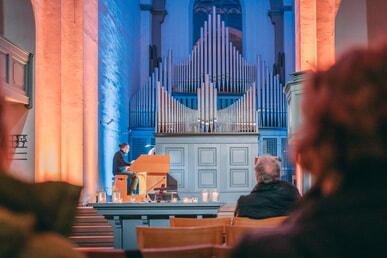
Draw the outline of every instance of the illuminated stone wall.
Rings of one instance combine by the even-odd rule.
[[[118,145],[122,142],[128,142],[129,112],[129,101],[131,89],[135,90],[139,85],[140,61],[140,30],[140,6],[138,1],[121,1],[99,0],[99,18],[98,22],[99,40],[99,48],[98,52],[99,60],[98,66],[99,108],[99,149],[97,150],[99,154],[99,186],[105,187],[108,191],[111,187],[112,169],[112,159],[115,152],[119,150]]]
[[[97,151],[98,147],[97,130],[98,126],[97,117],[97,57],[98,32],[96,26],[98,5],[95,0],[75,1],[61,1],[57,0],[49,1],[32,1],[34,13],[36,30],[35,81],[35,115],[35,181],[60,180],[74,184],[84,186],[83,200],[88,199],[96,191],[97,169]]]

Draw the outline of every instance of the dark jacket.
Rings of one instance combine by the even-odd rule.
[[[271,217],[282,216],[286,215],[294,203],[300,196],[298,189],[294,185],[289,183],[285,181],[277,181],[279,182],[270,183],[266,184],[262,183],[257,184],[249,195],[241,196],[238,201],[235,212],[235,216],[242,217],[246,217],[254,219],[259,219]]]
[[[125,171],[126,167],[132,165],[126,161],[125,158],[125,153],[121,150],[120,150],[116,152],[113,158],[113,175],[118,175]]]
[[[232,256],[236,258],[255,257],[295,257],[299,258],[306,257],[378,257],[385,256],[387,252],[387,189],[384,181],[376,182],[375,180],[372,184],[368,182],[345,188],[329,196],[323,196],[317,187],[313,189],[303,196],[289,216],[277,229],[261,233],[252,233],[245,236],[236,247]]]

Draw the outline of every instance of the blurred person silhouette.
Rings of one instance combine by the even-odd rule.
[[[292,184],[282,180],[280,180],[280,166],[277,159],[269,154],[266,154],[258,158],[255,167],[255,172],[257,183],[249,195],[242,196],[238,199],[234,215],[238,217],[246,217],[254,219],[260,219],[281,216],[285,216],[300,196],[298,189]]]
[[[293,154],[298,163],[312,174],[316,180],[313,186],[300,200],[287,219],[276,229],[260,233],[256,232],[246,235],[234,249],[232,257],[380,257],[387,253],[387,184],[387,42],[384,44],[366,49],[359,48],[353,49],[344,55],[329,70],[310,73],[305,83],[301,107],[303,114],[303,122],[298,131],[294,144]]]
[[[16,178],[6,171],[9,165],[8,154],[8,137],[7,125],[5,119],[5,110],[6,102],[2,93],[2,87],[0,87],[0,257],[84,257],[81,253],[77,252],[68,238],[71,232],[72,223],[75,215],[80,195],[81,187],[62,182],[29,183]]]

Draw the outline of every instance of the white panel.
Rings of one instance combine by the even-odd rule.
[[[201,188],[217,188],[216,177],[216,173],[217,171],[213,169],[199,169],[198,172],[198,180],[199,178],[198,187]]]
[[[212,165],[210,166],[215,166],[217,165],[216,158],[216,148],[198,148],[198,166],[207,166]]]
[[[8,73],[7,68],[7,57],[6,53],[4,53],[0,52],[0,82],[3,83],[9,83],[6,80],[7,77],[6,77]]]
[[[26,73],[24,64],[22,64],[16,61],[14,61],[13,66],[13,81],[14,85],[13,86],[21,90],[24,90],[24,83],[25,73]]]
[[[240,148],[231,147],[230,150],[230,164],[231,166],[242,165],[248,165],[248,147]]]
[[[246,169],[231,169],[230,172],[230,187],[239,187],[237,188],[244,187],[249,187],[248,172],[248,170]]]
[[[156,142],[158,154],[175,155],[179,152],[179,155],[185,159],[184,166],[175,165],[171,163],[171,174],[178,182],[178,190],[180,197],[190,197],[199,196],[201,189],[218,189],[220,193],[220,200],[230,203],[236,202],[240,195],[247,195],[251,190],[251,188],[256,182],[254,174],[254,159],[258,152],[258,134],[218,135],[197,134],[188,136],[166,136],[162,134],[156,134]],[[171,157],[171,160],[177,160],[177,157]]]
[[[176,166],[184,166],[184,148],[174,148],[168,147],[166,148],[165,149],[166,155],[170,155],[170,164]]]
[[[170,174],[177,182],[178,189],[180,188],[184,188],[185,186],[185,181],[184,170],[178,169],[172,169],[170,170]]]

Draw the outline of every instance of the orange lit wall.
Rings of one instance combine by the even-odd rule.
[[[335,62],[335,41],[334,34],[336,13],[340,4],[341,0],[295,0],[296,34],[296,71],[323,69],[327,68]]]
[[[341,0],[295,0],[296,48],[296,71],[303,71],[321,69],[325,69],[332,65],[335,61],[335,22],[336,16]],[[302,193],[312,185],[313,178],[303,171],[299,164],[296,164],[296,169],[297,187]]]
[[[36,147],[35,152],[35,175],[36,181],[59,180],[84,186],[84,200],[96,192],[98,169],[97,151],[98,147],[97,135],[98,121],[97,123],[98,63],[98,0],[86,0],[82,1],[72,0],[63,1],[59,0],[31,0],[34,11],[36,29],[35,84],[36,89],[35,100],[36,119],[35,124]]]
[[[82,132],[83,144],[83,170],[84,200],[88,200],[92,196],[94,196],[98,185],[98,129],[98,0],[83,0],[83,13],[84,17],[83,24],[83,68],[83,76],[82,80],[83,90],[83,128]]]

